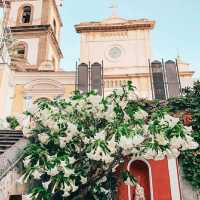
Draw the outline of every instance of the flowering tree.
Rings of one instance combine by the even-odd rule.
[[[93,92],[86,94],[82,94],[78,92],[68,99],[56,99],[52,101],[41,101],[30,111],[25,113],[18,121],[24,134],[30,141],[25,153],[24,164],[25,172],[19,181],[27,182],[30,178],[33,186],[31,191],[28,197],[32,199],[40,199],[47,200],[64,198],[68,200],[90,199],[91,200],[108,200],[115,199],[115,193],[117,185],[120,181],[136,186],[136,192],[142,196],[142,188],[137,184],[137,180],[127,171],[122,171],[120,177],[116,177],[116,168],[127,158],[139,158],[161,160],[166,156],[176,158],[183,151],[187,149],[196,149],[198,145],[191,136],[192,129],[185,126],[176,118],[170,116],[163,110],[159,110],[150,115],[139,106],[131,82],[129,82],[127,86],[123,86],[120,90],[115,90],[108,96],[103,98],[97,95]]]

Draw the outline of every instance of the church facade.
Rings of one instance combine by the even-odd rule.
[[[13,80],[12,84],[13,90],[12,94],[8,94],[10,99],[10,106],[8,114],[15,114],[23,111],[40,98],[53,98],[59,96],[69,96],[75,89],[75,71],[63,71],[60,67],[60,60],[63,56],[60,46],[60,31],[63,26],[59,11],[60,1],[53,0],[53,1],[38,0],[20,1],[10,0],[6,10],[6,23],[11,29],[13,36],[17,40],[14,55],[12,59],[12,72]],[[114,7],[113,12],[111,16],[104,20],[99,22],[82,22],[74,27],[76,32],[80,34],[80,61],[86,63],[103,62],[104,72],[104,83],[105,93],[110,93],[114,88],[118,88],[130,79],[137,88],[137,92],[140,97],[152,99],[152,92],[149,69],[149,60],[153,60],[153,54],[151,44],[151,31],[155,26],[155,21],[146,19],[132,20],[125,19],[118,16]],[[192,84],[192,77],[193,73],[189,64],[183,63],[179,56],[178,62],[180,78],[182,87]]]
[[[60,60],[64,57],[60,48],[60,31],[63,25],[59,11],[60,0],[11,0],[7,2],[5,21],[8,28],[10,27],[13,37],[16,39],[15,48],[11,62],[1,62],[0,67],[0,93],[3,98],[0,98],[0,115],[3,117],[23,112],[39,99],[44,98],[52,99],[59,96],[64,97],[68,97],[75,89],[76,75],[75,71],[63,71],[60,67]],[[118,16],[114,8],[111,16],[101,22],[82,22],[74,27],[76,32],[80,34],[80,62],[86,64],[103,61],[104,73],[104,81],[105,95],[130,80],[137,88],[136,92],[139,97],[153,99],[150,73],[149,68],[149,62],[154,60],[151,42],[151,30],[155,28],[155,21],[146,19],[132,20],[125,19]],[[137,172],[138,166],[144,170],[139,175],[143,174],[140,180],[148,199],[173,200],[182,200],[179,181],[177,160],[171,159],[158,162],[142,160],[131,160],[124,164],[128,169]],[[177,61],[181,85],[183,87],[192,85],[192,78],[193,72],[190,65],[183,62],[179,55]],[[131,200],[134,191],[128,186],[123,185],[119,187],[119,198],[125,200]]]

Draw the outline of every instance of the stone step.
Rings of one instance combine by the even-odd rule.
[[[22,138],[16,137],[0,137],[0,142],[3,141],[17,141],[21,139]]]
[[[2,149],[2,150],[10,148],[12,145],[8,144],[1,144],[0,142],[0,149]]]
[[[1,134],[0,132],[0,138],[5,137],[11,137],[22,138],[23,136],[24,135],[16,134]]]
[[[6,130],[0,130],[0,154],[2,154],[7,150],[10,148],[21,139],[23,138],[23,136],[22,132],[18,131]]]
[[[0,145],[3,144],[8,144],[12,145],[16,143],[18,140],[2,140],[4,141],[0,141]]]
[[[0,155],[4,153],[6,151],[1,149],[0,150]]]

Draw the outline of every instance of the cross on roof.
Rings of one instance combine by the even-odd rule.
[[[110,8],[112,9],[112,16],[116,16],[117,14],[117,4],[116,0],[112,0],[112,4]]]

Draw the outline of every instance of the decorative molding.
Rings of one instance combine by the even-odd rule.
[[[38,79],[30,82],[24,86],[24,96],[27,97],[27,96],[32,97],[37,97],[41,98],[46,97],[52,97],[63,96],[65,92],[65,89],[63,85],[59,82],[55,80],[49,79]]]
[[[75,25],[75,28],[77,33],[92,32],[105,32],[130,30],[146,30],[153,29],[155,25],[155,21],[152,21],[143,19],[141,20],[126,20],[123,22],[117,23],[113,23],[95,22],[84,22],[77,25]]]

